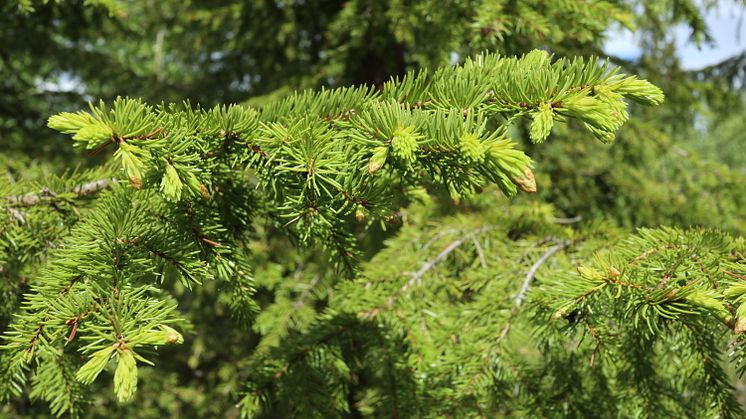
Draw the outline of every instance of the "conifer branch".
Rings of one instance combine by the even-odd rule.
[[[3,355],[9,354],[16,381],[25,381],[24,367],[40,372],[49,361],[37,353],[63,347],[62,358],[73,365],[83,356],[88,358],[75,377],[88,386],[113,358],[117,361],[114,383],[116,397],[123,402],[134,396],[139,362],[149,363],[139,354],[140,348],[183,342],[182,336],[168,325],[178,321],[176,306],[162,282],[175,276],[186,288],[214,278],[234,289],[252,290],[248,271],[253,259],[247,252],[254,219],[268,218],[298,245],[323,248],[333,266],[353,281],[359,271],[357,238],[350,226],[352,216],[368,225],[397,221],[395,216],[426,184],[445,189],[455,201],[495,184],[506,196],[537,190],[532,161],[508,135],[510,124],[521,118],[530,118],[532,142],[546,141],[554,125],[573,118],[601,141],[609,142],[628,117],[626,99],[653,106],[664,100],[661,91],[646,81],[624,75],[595,59],[556,60],[544,51],[535,51],[516,58],[482,54],[457,67],[447,67],[431,73],[423,71],[387,83],[380,89],[356,87],[298,93],[258,110],[242,106],[217,106],[209,110],[174,104],[153,107],[137,100],[119,98],[110,105],[101,102],[86,112],[62,113],[49,118],[49,127],[71,136],[74,145],[91,151],[113,146],[116,169],[130,184],[105,180],[83,183],[62,194],[53,192],[51,186],[37,193],[6,198],[12,207],[26,207],[97,195],[95,205],[54,252],[4,337]],[[340,326],[330,306],[328,316],[320,316],[306,332],[289,336],[290,344],[262,353],[271,366],[244,404],[268,397],[273,382],[295,379],[295,369],[329,367],[337,372],[318,374],[330,386],[327,393],[343,398],[350,365],[337,351],[344,331],[365,336],[364,325],[344,320]],[[477,236],[500,228],[497,222],[464,232],[436,255],[399,281],[382,284],[390,289],[370,296],[370,301],[349,311],[366,318],[394,305],[396,298],[422,283],[424,276],[450,257],[464,257],[455,251],[468,242],[475,246],[469,257],[486,271],[491,268],[489,241],[480,242]],[[399,308],[380,317],[399,333],[381,329],[386,344],[394,344],[397,335],[408,341],[422,362],[439,355],[427,349],[439,335],[427,329],[421,307],[413,314],[406,298]],[[404,418],[407,407],[405,382],[398,382],[399,354],[390,353],[390,388],[397,388],[396,413]],[[530,269],[514,303],[516,311],[541,265],[567,244],[557,244]],[[320,278],[313,281],[289,307],[288,316],[298,312]],[[76,277],[80,292],[59,294]],[[241,300],[251,312],[258,306],[245,294]],[[483,388],[490,375],[480,373],[474,385]],[[467,352],[468,367],[484,368]],[[494,287],[491,283],[465,287],[471,291]],[[410,317],[421,320],[420,327],[406,327]],[[497,326],[488,319],[485,329],[494,333]],[[20,358],[31,339],[33,352]],[[486,313],[490,310],[479,306],[475,313]],[[423,386],[418,377],[410,385]],[[621,281],[608,279],[606,287]],[[427,251],[433,240],[419,250]]]

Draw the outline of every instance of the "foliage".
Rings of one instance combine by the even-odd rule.
[[[426,206],[416,206],[407,212],[408,224],[364,268],[357,280],[340,284],[323,313],[300,327],[301,335],[288,334],[270,354],[258,353],[250,365],[261,373],[251,380],[243,408],[264,407],[270,416],[319,412],[320,417],[336,415],[323,409],[325,399],[354,400],[354,407],[373,416],[427,417],[566,416],[741,417],[743,413],[733,393],[728,372],[722,364],[729,327],[740,333],[741,282],[744,270],[743,241],[707,231],[643,230],[626,239],[623,232],[597,223],[576,230],[553,223],[550,207],[495,206],[493,195],[471,207],[468,215],[433,217]],[[594,260],[594,265],[577,265],[577,260]]]
[[[738,123],[722,116],[742,108],[737,57],[701,71],[682,71],[667,30],[684,23],[698,44],[710,39],[701,9],[717,6],[715,1],[448,1],[329,1],[26,1],[0,5],[1,72],[0,129],[0,271],[2,346],[0,350],[0,415],[11,417],[101,417],[116,414],[140,417],[742,417],[744,301],[741,283],[746,277],[743,234],[746,182],[738,166]],[[619,24],[638,31],[644,54],[637,60],[599,61],[605,31]],[[78,112],[91,97],[104,99]]]
[[[102,103],[87,112],[64,113],[51,117],[48,126],[72,136],[75,146],[94,150],[114,144],[115,175],[129,180],[129,185],[120,183],[102,195],[86,222],[75,225],[59,250],[53,251],[47,265],[6,334],[5,357],[8,391],[22,388],[26,369],[44,373],[49,362],[74,370],[79,359],[74,350],[89,357],[77,371],[77,380],[89,384],[104,369],[110,356],[116,353],[115,391],[120,402],[130,400],[137,384],[137,362],[150,363],[143,355],[148,348],[183,341],[168,325],[179,321],[175,305],[154,283],[178,280],[187,289],[209,280],[235,288],[235,311],[244,319],[257,309],[250,295],[245,245],[250,220],[262,212],[302,245],[321,243],[342,272],[354,273],[355,238],[347,232],[351,214],[370,223],[381,221],[397,209],[390,205],[411,198],[423,181],[444,187],[455,200],[491,182],[511,196],[518,188],[535,191],[531,162],[503,133],[511,121],[524,116],[544,125],[543,104],[551,104],[551,118],[579,120],[601,141],[609,141],[627,117],[625,97],[650,105],[662,102],[662,92],[645,81],[622,75],[593,60],[552,60],[546,52],[535,51],[519,59],[482,55],[460,67],[442,69],[429,76],[423,71],[386,84],[380,94],[364,87],[299,94],[258,111],[236,106],[205,110],[171,104],[153,108],[135,100],[119,99],[110,107]],[[55,403],[54,412],[76,411],[75,390],[62,372],[48,378],[32,380],[33,394]],[[256,180],[250,183],[245,170],[252,168]],[[252,208],[252,197],[267,207]],[[249,192],[255,182],[259,196]],[[40,354],[56,352],[51,360]]]

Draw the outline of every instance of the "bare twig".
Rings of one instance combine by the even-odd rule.
[[[9,183],[14,184],[16,183],[16,181],[11,171],[7,169],[6,168],[5,172],[7,176]]]
[[[514,307],[519,307],[522,303],[533,279],[535,276],[539,268],[553,255],[569,245],[569,241],[562,241],[550,248],[535,262],[527,273],[521,288],[514,301]]]
[[[22,212],[21,212],[14,208],[7,208],[7,210],[13,218],[15,218],[21,222],[22,224],[25,223],[25,219]]]
[[[451,234],[458,232],[458,230],[454,228],[450,228],[441,231],[432,237],[420,250],[420,252],[424,252],[436,241],[446,235]]]
[[[37,193],[32,193],[16,196],[9,196],[4,198],[9,206],[20,207],[29,207],[41,204],[47,202],[48,198],[55,199],[58,194],[52,191],[48,187],[44,187]],[[97,193],[106,188],[114,179],[100,179],[75,186],[71,191],[79,198],[89,196]]]
[[[480,243],[476,236],[477,235],[472,234],[471,237],[478,255],[480,261],[480,265],[484,270],[487,266],[486,261],[483,250]]]
[[[728,275],[739,279],[746,280],[746,275],[743,275],[732,272],[727,270],[723,270],[722,272]]]
[[[109,179],[100,179],[98,180],[78,185],[73,188],[73,192],[79,197],[83,197],[88,196],[95,194],[108,187],[110,181]],[[115,181],[115,179],[110,180]]]
[[[421,268],[417,272],[411,273],[410,279],[398,290],[388,297],[385,304],[369,310],[364,313],[365,316],[376,316],[382,308],[393,306],[395,298],[402,294],[415,285],[419,285],[424,274],[433,268],[461,245],[468,240],[475,239],[476,235],[492,230],[493,226],[484,226],[468,233],[451,243],[433,259],[423,264]]]
[[[321,278],[321,275],[317,274],[314,278],[311,283],[307,285],[307,286],[298,298],[293,305],[293,310],[296,311],[304,305],[305,300],[310,294],[316,285],[317,285]]]
[[[577,216],[567,218],[559,217],[553,217],[553,222],[559,224],[573,224],[582,221],[582,216],[579,215]]]
[[[414,285],[419,285],[423,276],[462,244],[467,240],[472,238],[476,235],[491,230],[493,227],[486,226],[475,230],[456,240],[451,243],[433,259],[425,263],[417,272],[413,273],[410,280],[399,290],[398,294],[401,294]]]
[[[525,277],[520,290],[514,299],[510,315],[498,338],[498,342],[502,341],[509,333],[512,323],[519,310],[519,309],[523,302],[533,280],[540,267],[553,255],[563,249],[569,246],[570,242],[566,240],[560,241],[555,240],[555,245],[545,251],[545,252],[530,268]]]

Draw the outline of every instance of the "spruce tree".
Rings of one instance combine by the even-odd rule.
[[[670,133],[643,109],[663,102],[662,90],[615,65],[595,58],[564,58],[537,49],[517,56],[474,52],[488,46],[521,53],[543,38],[562,54],[593,46],[611,19],[632,24],[635,15],[615,2],[596,2],[586,11],[572,2],[458,2],[453,10],[438,10],[439,2],[423,1],[405,8],[397,2],[350,2],[335,16],[322,42],[345,43],[333,65],[316,51],[304,68],[304,55],[271,45],[278,57],[256,65],[270,78],[273,66],[293,62],[251,105],[213,105],[211,101],[233,99],[218,92],[206,106],[118,97],[52,115],[46,123],[91,160],[86,168],[52,174],[18,175],[14,166],[0,182],[0,272],[5,280],[0,355],[0,394],[8,403],[1,412],[10,416],[182,415],[188,417],[742,417],[735,381],[741,375],[745,314],[746,242],[736,235],[742,231],[743,181],[732,169],[689,156],[672,158]],[[282,18],[305,24],[303,2],[286,7],[253,3],[228,5],[191,23],[199,27],[228,22],[237,10],[282,10]],[[151,6],[102,2],[81,9],[88,13],[132,13],[145,19]],[[705,33],[690,2],[678,2],[669,22],[686,19],[698,33]],[[20,14],[70,10],[68,3],[23,2]],[[382,54],[407,56],[367,68],[355,66]],[[448,67],[445,47],[464,55],[463,64]],[[349,39],[334,38],[362,21],[370,22]],[[194,83],[205,94],[225,78]],[[233,52],[262,46],[237,39]],[[657,225],[664,221],[677,226],[629,230],[629,226]],[[723,201],[685,202],[717,193]],[[642,60],[638,73],[659,77]],[[433,17],[437,23],[418,25],[419,15]],[[644,201],[653,195],[660,199],[654,209]],[[196,31],[193,39],[221,39]],[[294,85],[316,87],[288,94]],[[112,34],[111,46],[128,44]],[[638,21],[654,33],[657,23]],[[282,46],[310,44],[293,39]],[[317,87],[322,77],[333,87]]]

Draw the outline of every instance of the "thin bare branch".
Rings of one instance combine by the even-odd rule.
[[[557,224],[573,224],[582,221],[583,217],[579,215],[577,216],[567,218],[559,217],[553,217],[553,222]]]
[[[476,235],[492,230],[493,226],[485,226],[467,233],[460,238],[452,242],[433,259],[423,264],[421,268],[416,272],[412,273],[410,279],[396,292],[389,296],[384,307],[392,307],[396,297],[402,294],[415,285],[419,285],[424,274],[428,272],[466,241],[476,237]],[[366,316],[374,316],[379,312],[382,307],[376,307],[366,312]]]
[[[43,187],[38,193],[32,193],[16,196],[10,196],[3,198],[9,206],[18,207],[29,207],[49,202],[59,195],[47,187]],[[80,198],[92,195],[97,193],[108,187],[111,182],[116,181],[115,179],[101,179],[74,186],[71,191],[76,197]]]
[[[519,307],[522,303],[533,279],[535,276],[539,268],[553,255],[569,245],[569,241],[562,241],[550,248],[535,262],[527,273],[521,288],[514,301],[514,307]]]
[[[417,272],[413,273],[410,280],[400,289],[399,294],[401,294],[414,285],[419,285],[424,274],[428,272],[466,241],[478,234],[491,230],[493,227],[487,226],[475,230],[452,242],[433,259],[423,264],[421,268]]]
[[[487,267],[486,260],[483,250],[479,241],[476,236],[477,235],[472,234],[471,237],[478,255],[480,262],[480,264],[481,268],[485,269]]]
[[[514,299],[510,315],[497,340],[499,342],[503,340],[508,334],[512,325],[512,323],[519,310],[519,309],[523,302],[533,280],[536,274],[540,268],[551,256],[569,246],[570,242],[566,240],[562,241],[557,241],[555,238],[555,245],[546,250],[544,254],[531,266],[525,277],[520,290]]]

